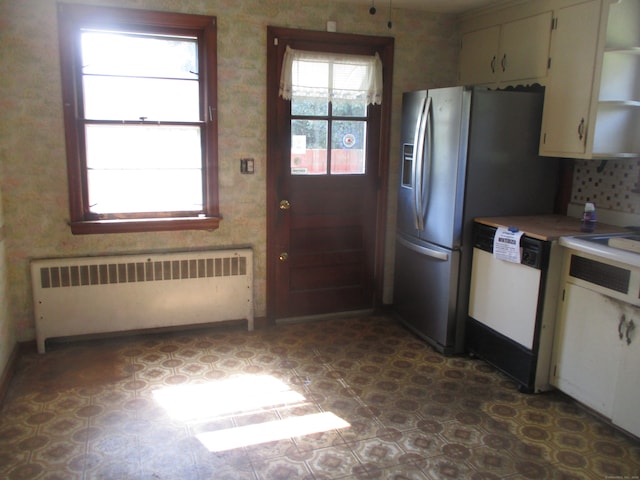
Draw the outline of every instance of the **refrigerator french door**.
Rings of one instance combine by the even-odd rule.
[[[558,159],[537,157],[542,110],[543,92],[499,91],[461,87],[446,88],[404,93],[403,98],[400,170],[398,200],[393,311],[406,326],[443,353],[461,353],[464,349],[464,327],[467,311],[472,253],[472,218],[483,216],[541,214],[553,213],[558,174]]]
[[[435,299],[455,299],[460,263],[460,220],[462,213],[462,200],[456,197],[462,195],[465,163],[457,161],[464,147],[461,137],[465,132],[463,128],[451,128],[463,125],[462,116],[470,97],[456,88],[406,93],[403,97],[402,153],[401,181],[399,186],[396,249],[396,273],[394,285],[394,303],[396,312],[408,327],[442,351],[449,350],[456,344],[455,313],[455,303]]]

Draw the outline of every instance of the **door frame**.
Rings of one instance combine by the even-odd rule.
[[[285,108],[286,102],[278,97],[280,78],[279,66],[282,62],[282,49],[272,48],[280,43],[294,41],[298,44],[308,44],[312,49],[314,44],[330,45],[337,51],[344,53],[351,53],[360,46],[368,48],[374,47],[381,59],[383,66],[383,94],[381,110],[379,136],[380,140],[377,179],[378,188],[376,206],[375,262],[373,275],[374,291],[373,309],[379,309],[382,305],[383,292],[385,244],[389,167],[394,38],[388,37],[316,31],[267,26],[267,192],[266,205],[267,215],[266,304],[267,320],[271,325],[275,320],[276,276],[275,267],[279,255],[276,239],[276,228],[278,212],[278,188],[279,182],[277,168],[272,168],[275,162],[280,162],[283,154],[282,149],[290,146],[279,144],[280,135],[277,120],[280,116],[280,109]]]

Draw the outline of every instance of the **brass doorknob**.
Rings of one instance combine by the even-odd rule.
[[[289,201],[287,200],[281,200],[279,204],[279,208],[282,210],[287,210],[291,208],[291,205]]]
[[[282,252],[279,256],[279,260],[283,262],[288,260],[288,253],[286,252]]]

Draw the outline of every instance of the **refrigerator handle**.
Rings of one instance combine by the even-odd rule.
[[[424,170],[421,174],[421,184],[420,195],[421,201],[419,205],[420,207],[420,215],[421,231],[425,228],[424,220],[426,216],[428,208],[429,192],[429,188],[431,180],[433,152],[433,106],[431,97],[429,97],[425,110],[425,132],[423,136],[425,138],[426,150],[426,155],[423,155],[423,161],[422,161]]]
[[[413,202],[414,224],[418,231],[422,231],[424,227],[423,217],[421,213],[422,197],[422,187],[424,146],[426,123],[426,113],[429,103],[430,105],[431,97],[422,99],[416,124],[414,139],[413,162]]]
[[[399,236],[396,236],[396,241],[400,244],[409,249],[417,253],[434,258],[438,260],[447,261],[449,258],[449,254],[442,252],[418,245],[412,243]]]

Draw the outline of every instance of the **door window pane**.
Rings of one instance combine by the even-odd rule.
[[[366,121],[332,121],[332,128],[331,153],[331,174],[361,174],[365,173],[365,163],[366,153],[365,149],[366,141]]]
[[[347,117],[366,117],[367,113],[367,106],[364,100],[360,101],[337,99],[332,100],[333,114],[334,116]]]
[[[325,97],[320,99],[308,97],[296,97],[294,96],[291,101],[291,114],[298,116],[324,116],[328,115],[328,103]]]
[[[292,66],[291,111],[291,174],[296,175],[347,174],[364,174],[366,162],[366,130],[368,110],[366,93],[363,89],[369,68],[364,64],[352,63],[331,54],[320,54],[316,52],[304,60],[293,59]]]
[[[328,122],[325,120],[291,120],[291,175],[314,175],[327,173],[327,152]]]

